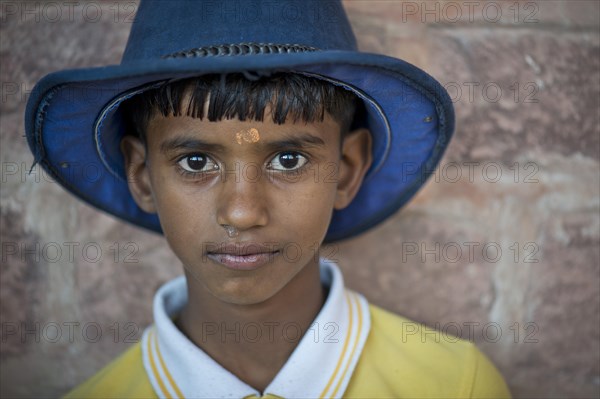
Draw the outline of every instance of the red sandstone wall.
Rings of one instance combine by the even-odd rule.
[[[379,228],[325,251],[340,263],[349,286],[365,294],[370,301],[439,329],[438,339],[450,339],[451,332],[475,340],[502,370],[515,397],[598,397],[600,393],[599,165],[600,17],[599,1],[345,1],[362,50],[404,58],[438,77],[456,101],[457,133],[438,172],[411,204]],[[1,218],[2,261],[0,271],[1,395],[27,397],[56,396],[82,381],[137,339],[151,319],[150,306],[155,287],[182,271],[162,239],[119,222],[79,202],[41,174],[25,175],[32,161],[23,136],[23,114],[27,93],[38,79],[53,70],[118,63],[130,28],[129,16],[136,8],[135,2],[80,2],[72,11],[61,2],[1,2],[1,72],[2,91],[0,137],[2,165]],[[104,251],[95,263],[77,249],[70,258],[67,243],[89,244]],[[60,260],[54,261],[56,244],[64,251]],[[56,340],[57,324],[63,336]]]

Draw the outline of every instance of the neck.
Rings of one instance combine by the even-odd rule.
[[[320,280],[319,265],[317,261],[311,261],[283,288],[272,297],[260,303],[247,305],[233,304],[221,301],[208,292],[202,283],[187,275],[189,299],[176,322],[179,329],[195,344],[201,348],[216,361],[243,381],[262,392],[283,366],[321,309],[325,297]]]

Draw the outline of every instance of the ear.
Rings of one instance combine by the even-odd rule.
[[[338,185],[334,207],[337,210],[347,207],[356,195],[372,162],[372,156],[371,152],[372,142],[372,138],[370,132],[366,129],[362,128],[349,132],[343,140],[341,152],[341,160],[338,179]]]
[[[146,148],[143,142],[137,137],[127,135],[122,138],[120,148],[125,160],[125,168],[129,189],[135,201],[141,209],[149,213],[156,213],[156,211],[148,167],[146,161]]]

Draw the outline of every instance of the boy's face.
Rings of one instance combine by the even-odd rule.
[[[275,124],[267,113],[263,122],[231,120],[214,122],[186,117],[164,117],[158,114],[150,120],[146,132],[146,148],[137,138],[127,137],[122,142],[132,192],[138,204],[148,212],[157,212],[166,238],[174,252],[183,263],[188,275],[196,278],[213,295],[224,302],[240,304],[259,303],[273,296],[289,283],[300,270],[309,264],[318,262],[318,249],[326,234],[333,210],[345,207],[355,194],[370,163],[370,135],[364,130],[354,132],[340,145],[340,125],[327,114],[322,122]]]

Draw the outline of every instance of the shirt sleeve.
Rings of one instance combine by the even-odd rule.
[[[468,395],[465,397],[474,398],[483,398],[496,399],[511,398],[510,392],[502,376],[494,366],[483,353],[479,351],[475,345],[472,345],[473,354],[473,370],[471,382],[466,388]]]
[[[126,398],[158,398],[152,388],[143,366],[141,347],[140,343],[138,342],[92,377],[65,395],[62,399],[69,399],[96,398],[100,399],[117,398],[121,399]]]

